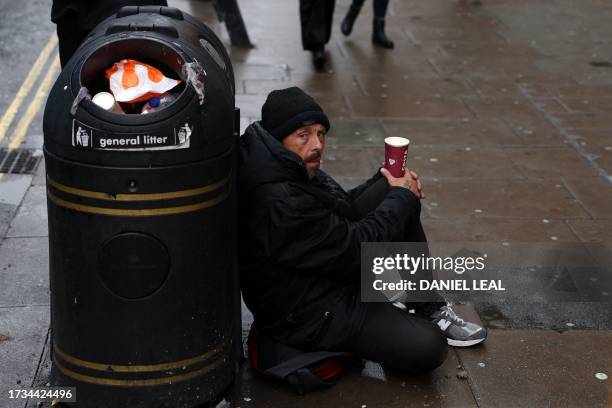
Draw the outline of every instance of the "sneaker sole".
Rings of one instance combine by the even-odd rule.
[[[472,340],[466,340],[464,341],[447,338],[447,342],[450,346],[457,347],[468,347],[476,345],[480,343],[484,342],[485,338],[478,339]]]

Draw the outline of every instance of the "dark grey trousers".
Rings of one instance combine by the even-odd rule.
[[[442,364],[447,354],[447,340],[436,324],[432,324],[426,316],[446,303],[440,295],[440,302],[412,303],[405,304],[410,309],[415,309],[416,313],[412,314],[389,303],[370,303],[360,302],[360,287],[356,287],[344,296],[326,316],[326,320],[310,345],[310,349],[351,352],[357,356],[380,363],[384,366],[413,374],[418,374],[430,371]],[[362,215],[374,210],[384,198],[389,187],[386,179],[382,178],[366,189],[355,201],[355,205]],[[426,242],[426,237],[419,220],[406,233],[405,242]]]

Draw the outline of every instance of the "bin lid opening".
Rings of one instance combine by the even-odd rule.
[[[169,106],[183,102],[187,93],[186,79],[182,77],[182,66],[187,62],[184,56],[167,44],[151,38],[132,38],[114,41],[103,45],[88,56],[82,64],[79,75],[80,87],[86,87],[92,97],[101,92],[111,92],[108,79],[106,77],[106,70],[112,67],[115,63],[126,59],[130,59],[147,64],[159,70],[166,78],[182,81],[167,92],[174,96],[174,101],[169,103],[154,113],[159,113]],[[130,103],[119,102],[115,109],[107,111],[92,103],[83,105],[90,113],[99,115],[101,110],[106,114],[128,116],[140,114],[147,99],[138,102]]]

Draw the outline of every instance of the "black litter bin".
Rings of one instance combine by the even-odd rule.
[[[52,385],[76,387],[78,407],[192,407],[215,400],[228,388],[235,375],[239,345],[240,300],[236,266],[235,199],[237,116],[234,100],[234,80],[230,60],[221,42],[210,29],[179,9],[164,7],[125,7],[95,28],[62,72],[49,95],[44,118],[44,150],[46,163],[49,230],[52,340]],[[146,115],[108,112],[94,104],[88,95],[108,89],[103,72],[121,59],[133,59],[152,65],[169,77],[182,80],[177,100],[163,109]]]

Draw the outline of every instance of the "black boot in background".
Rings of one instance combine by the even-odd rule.
[[[377,18],[375,17],[373,21],[373,28],[372,41],[376,44],[388,49],[394,48],[394,43],[387,36],[385,32],[385,18]]]
[[[360,12],[362,6],[357,6],[351,5],[349,9],[347,14],[343,20],[341,24],[341,32],[346,36],[350,35],[352,31],[354,23]]]
[[[312,50],[312,53],[313,63],[316,69],[319,70],[323,69],[326,61],[325,50],[324,46],[320,45],[322,46],[316,48],[316,49]]]

